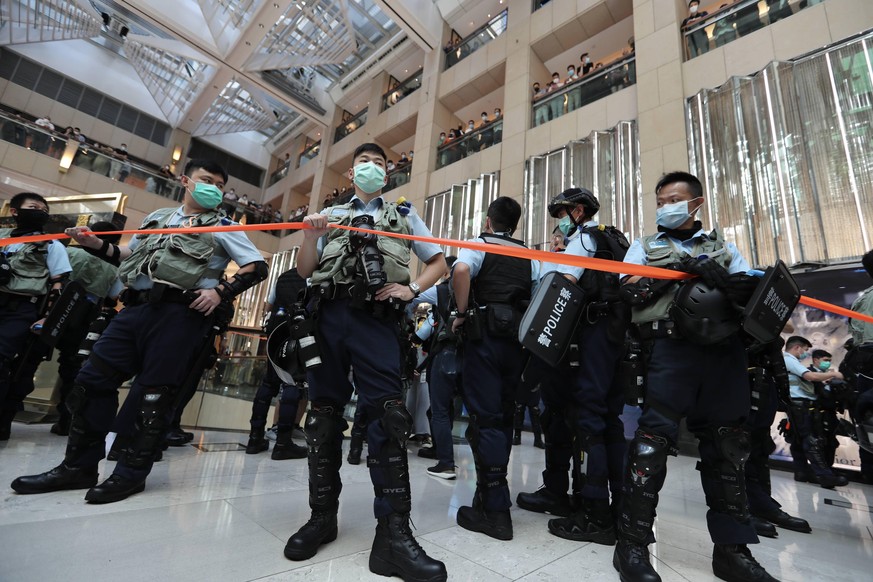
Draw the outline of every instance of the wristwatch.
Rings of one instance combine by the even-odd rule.
[[[421,293],[421,289],[420,285],[413,281],[413,282],[409,283],[408,286],[413,293],[414,297],[418,297]]]

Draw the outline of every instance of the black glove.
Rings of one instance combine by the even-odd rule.
[[[725,289],[726,294],[731,301],[741,306],[745,306],[751,298],[761,280],[760,278],[740,273],[728,275],[728,283]]]
[[[701,260],[694,257],[687,256],[680,259],[680,270],[690,274],[698,275],[708,285],[713,288],[726,289],[729,282],[729,272],[715,260],[710,258],[706,258]]]

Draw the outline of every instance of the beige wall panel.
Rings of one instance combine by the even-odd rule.
[[[618,122],[637,119],[638,115],[637,109],[638,97],[637,86],[632,86],[613,95],[606,99],[606,112],[605,123],[600,129],[607,128],[615,126]]]
[[[665,27],[644,38],[636,39],[637,54],[642,56],[637,58],[637,74],[639,75],[648,71],[655,70],[671,61],[677,60],[680,58],[678,25],[674,24]]]
[[[684,93],[686,97],[694,95],[701,89],[718,87],[727,80],[724,48],[719,48],[682,64]]]
[[[662,151],[664,170],[668,172],[676,170],[687,171],[689,167],[687,142],[684,139],[665,146]]]
[[[639,7],[634,8],[634,27],[636,38],[643,38],[655,32],[654,0],[644,0]]]
[[[744,37],[741,41],[736,41],[723,47],[726,73],[727,77],[738,75],[748,75],[758,71],[775,59],[771,26]]]
[[[31,92],[17,84],[9,83],[4,92],[2,102],[12,108],[17,109],[23,112],[28,111],[28,98]]]
[[[576,116],[575,123],[572,124],[574,130],[571,139],[573,140],[586,137],[592,131],[608,127],[607,122],[607,100],[615,96],[609,97],[584,106],[571,114]],[[559,147],[566,144],[568,140],[558,145]],[[542,153],[546,150],[542,150],[536,153]],[[562,124],[559,120],[558,124]]]
[[[680,140],[685,140],[684,112],[684,100],[677,100],[639,114],[639,125],[641,146],[649,149],[663,146]]]
[[[39,155],[28,150],[22,147],[10,147],[7,151],[3,159],[2,167],[29,175],[31,172],[36,159]]]
[[[828,27],[832,41],[837,41],[873,27],[873,3],[869,0],[828,0],[822,5],[825,10]]]
[[[659,103],[663,104],[672,101],[683,98],[682,64],[678,61],[674,61],[658,68],[658,85]]]
[[[654,30],[659,30],[664,27],[668,26],[676,21],[676,0],[653,0],[654,26]]]
[[[829,29],[821,24],[826,20],[824,3],[808,8],[799,12],[790,18],[780,21],[771,27],[775,60],[786,60],[827,45],[832,41]]]
[[[642,74],[637,73],[637,85],[638,105],[639,111],[646,111],[654,108],[660,105],[658,73],[659,69],[655,69]]]
[[[521,137],[523,146],[516,146],[515,141],[511,144],[506,141],[504,143],[504,148],[506,152],[504,156],[504,165],[511,165],[516,164],[531,156],[539,154],[549,150],[551,142],[551,123],[546,123],[528,132],[526,136],[514,136],[513,140]]]

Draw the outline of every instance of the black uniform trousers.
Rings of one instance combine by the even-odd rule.
[[[751,410],[746,425],[749,432],[750,446],[750,455],[745,467],[745,473],[746,491],[750,510],[753,514],[770,515],[778,511],[781,505],[772,498],[769,462],[769,455],[774,451],[776,447],[771,435],[771,430],[777,410],[778,402],[775,386],[770,382],[765,393],[760,394],[757,404],[758,410]]]
[[[680,339],[662,338],[654,339],[647,377],[646,404],[639,421],[639,430],[666,437],[675,445],[679,435],[679,419],[686,416],[688,429],[694,433],[704,433],[719,427],[741,426],[749,414],[751,405],[745,346],[737,336],[715,345],[703,345]],[[707,513],[707,524],[713,542],[717,544],[737,544],[758,543],[753,525],[741,523],[733,517],[710,507]],[[706,438],[699,441],[699,452],[702,462],[717,466],[723,458],[712,438]],[[708,498],[714,485],[701,473],[701,481]],[[660,478],[660,487],[666,474],[666,468]]]
[[[156,387],[168,387],[166,395],[170,396],[176,393],[188,374],[191,361],[201,347],[212,322],[209,318],[181,303],[157,302],[127,307],[114,317],[92,350],[92,358],[87,361],[76,378],[76,383],[84,388],[85,401],[80,411],[91,430],[105,435],[112,427],[118,406],[118,388],[125,379],[136,376],[131,389],[131,395]],[[105,455],[103,442],[92,444],[73,459],[66,460],[69,465],[81,467],[95,466]],[[123,458],[116,465],[113,473],[129,480],[143,480],[151,470],[151,464],[135,469],[125,465]],[[173,409],[170,405],[166,413],[172,416]],[[95,365],[94,357],[99,358],[100,363]]]
[[[252,414],[250,422],[252,430],[265,429],[271,400],[278,395],[281,388],[281,397],[279,403],[279,410],[278,429],[282,432],[293,430],[300,397],[300,390],[296,385],[283,383],[272,366],[268,364],[263,378],[253,402]],[[176,412],[181,415],[181,410]]]
[[[368,423],[367,431],[368,457],[377,459],[389,436],[381,424],[385,400],[402,400],[402,388],[400,372],[399,326],[391,321],[378,319],[368,310],[352,308],[349,299],[323,300],[318,313],[317,325],[322,364],[307,371],[310,401],[315,405],[328,404],[342,409],[350,401],[353,389],[348,377],[350,367],[353,371],[354,386],[357,390],[359,406],[363,406]],[[370,476],[375,490],[387,486],[384,468],[370,466]],[[374,513],[377,518],[390,514],[392,510],[388,500],[383,497],[374,497]]]
[[[544,487],[549,491],[558,495],[565,495],[570,485],[569,472],[573,456],[572,439],[566,417],[566,386],[578,369],[570,367],[565,361],[553,368],[537,357],[532,357],[525,372],[526,376],[540,379],[540,391],[544,406],[544,411],[541,417],[546,461],[542,475]],[[582,483],[574,483],[574,493],[581,492]]]
[[[5,410],[5,403],[10,391],[11,376],[14,358],[24,348],[32,324],[38,319],[37,304],[29,301],[25,297],[25,301],[13,300],[15,303],[6,303],[0,307],[0,413],[14,416],[14,412]],[[7,300],[9,295],[4,294],[2,299]]]
[[[511,450],[515,396],[516,388],[524,365],[522,348],[516,338],[495,337],[483,324],[481,341],[465,341],[462,374],[462,397],[471,419],[471,424],[477,425],[478,435],[471,444],[474,454],[478,458],[477,471],[500,467],[505,474]],[[511,507],[509,487],[504,478],[501,486],[490,486],[480,491],[484,509],[490,511],[505,511]],[[479,474],[476,479],[480,483],[490,482]]]

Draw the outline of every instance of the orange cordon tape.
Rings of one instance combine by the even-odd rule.
[[[666,269],[603,259],[498,245],[379,231],[379,235],[420,242],[424,242],[544,262],[573,266],[626,275],[675,280],[693,278],[690,274]],[[302,222],[244,225],[234,225],[224,226],[125,230],[99,233],[104,235],[149,234],[184,234],[212,232],[256,231],[298,229],[306,229],[312,227]],[[801,296],[800,303],[807,306],[873,324],[873,317],[806,296]],[[37,242],[67,238],[66,234],[60,233],[0,239],[0,247],[15,243]],[[372,232],[367,229],[333,224],[328,227],[353,231]]]

